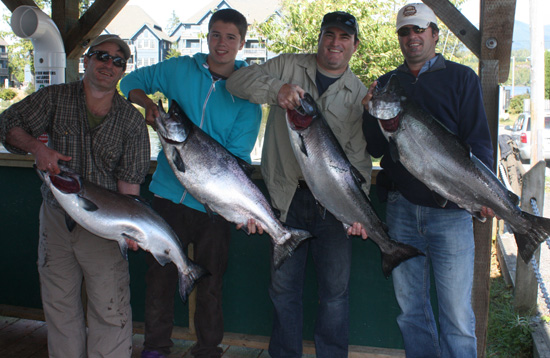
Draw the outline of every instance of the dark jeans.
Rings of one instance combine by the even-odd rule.
[[[347,236],[342,223],[327,211],[324,220],[311,192],[307,189],[298,189],[293,198],[286,221],[287,226],[308,230],[314,237],[301,244],[290,258],[286,260],[278,270],[271,269],[271,282],[269,293],[275,308],[272,334],[269,346],[269,355],[274,358],[302,358],[303,303],[302,298],[307,257],[310,249],[314,261],[318,285],[319,304],[317,313],[314,337],[317,358],[348,358],[349,308],[349,282],[351,266],[351,240]]]
[[[192,242],[194,246],[194,262],[207,269],[211,275],[203,277],[197,284],[197,301],[194,321],[198,340],[191,353],[196,357],[219,357],[222,351],[218,346],[222,340],[224,332],[222,306],[222,278],[227,266],[228,252],[230,240],[230,224],[220,216],[211,217],[207,214],[172,202],[155,196],[152,206],[167,222],[174,230],[185,248]],[[163,267],[155,260],[153,256],[147,253],[146,260],[148,267],[146,275],[146,285],[145,334],[144,349],[155,351],[168,355],[173,344],[171,339],[174,317],[174,298],[178,282],[178,274],[176,266],[170,263]]]

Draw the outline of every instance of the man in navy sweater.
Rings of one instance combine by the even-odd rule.
[[[472,216],[452,202],[442,208],[437,204],[431,191],[404,168],[402,164],[393,161],[389,153],[389,146],[380,129],[376,119],[365,110],[363,128],[369,153],[375,157],[382,157],[381,164],[383,171],[377,176],[377,186],[387,201],[387,221],[392,239],[414,246],[425,252],[426,256],[415,257],[399,265],[392,273],[395,292],[402,313],[396,318],[402,333],[407,357],[476,357],[477,349],[475,330],[475,318],[471,304],[475,252]],[[471,146],[472,152],[491,169],[493,165],[493,152],[487,120],[483,105],[480,82],[474,71],[467,67],[444,59],[441,54],[436,54],[435,50],[439,35],[435,14],[426,4],[419,3],[405,5],[398,13],[396,26],[400,47],[405,59],[404,64],[379,78],[378,85],[383,87],[392,75],[396,75],[407,96],[436,118],[463,141]],[[430,264],[433,269],[438,298],[439,312],[439,333],[430,302]],[[364,101],[365,107],[371,97],[375,82]],[[490,209],[484,209],[483,216],[494,216]]]

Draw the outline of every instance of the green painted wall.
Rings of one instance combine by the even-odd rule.
[[[40,190],[40,180],[31,168],[0,167],[0,241],[2,245],[0,252],[0,304],[39,308],[41,304],[37,269],[38,213],[41,201]],[[269,281],[269,238],[267,234],[248,236],[242,232],[233,230],[229,266],[224,279],[224,300],[225,332],[270,336],[272,317],[272,305],[267,292]],[[381,271],[380,252],[374,242],[353,238],[353,254],[350,299],[350,344],[367,346],[391,348],[402,348],[402,339],[395,319],[399,313],[393,290],[391,279],[385,279]],[[143,321],[145,280],[144,279],[146,268],[143,251],[129,253],[131,276],[132,302],[135,321]],[[312,340],[317,303],[315,275],[313,265],[309,262],[304,298],[304,339]],[[188,327],[188,313],[187,304],[183,304],[178,296],[176,300],[176,325]],[[142,195],[147,199],[153,198],[147,187],[150,180],[150,175],[142,188]],[[375,207],[383,219],[383,206],[376,201],[376,195],[371,195]],[[265,187],[261,181],[256,182],[265,193]]]

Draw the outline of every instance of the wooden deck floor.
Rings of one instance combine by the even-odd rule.
[[[0,358],[48,358],[47,347],[47,327],[43,319],[42,310],[30,309],[0,305]],[[269,337],[245,335],[231,333],[226,333],[222,345],[224,351],[223,358],[270,358],[267,349]],[[194,337],[187,329],[176,327],[173,333],[174,346],[169,358],[191,358],[190,350],[194,343]],[[357,346],[350,346],[349,358],[405,358],[404,351],[400,350]],[[143,324],[139,322],[134,322],[133,351],[132,358],[140,358],[143,342]],[[304,358],[315,358],[314,349],[312,342],[304,342]]]

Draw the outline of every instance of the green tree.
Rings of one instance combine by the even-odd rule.
[[[550,50],[546,50],[545,53],[545,97],[546,99],[550,99]]]
[[[171,17],[168,21],[167,25],[166,26],[166,33],[169,35],[171,35],[174,30],[178,27],[181,22],[181,21],[177,15],[176,14],[174,10],[173,9],[171,16]]]
[[[362,81],[365,85],[369,85],[376,78],[400,65],[403,61],[396,34],[395,25],[397,11],[405,4],[406,0],[395,0],[391,1],[383,0],[332,0],[320,1],[298,0],[283,0],[280,15],[276,14],[264,23],[254,25],[256,31],[267,40],[267,46],[270,51],[277,53],[316,53],[320,26],[324,14],[332,11],[345,10],[357,18],[359,25],[359,37],[361,41],[356,52],[350,62],[350,68]],[[440,21],[440,42],[438,46],[438,52],[450,53],[452,57],[457,56],[458,40]],[[456,0],[452,3],[458,6],[465,0]]]
[[[168,59],[174,57],[180,57],[181,55],[181,54],[177,49],[173,48],[171,48],[168,52],[166,58],[164,59]]]

